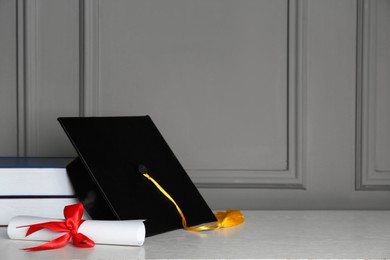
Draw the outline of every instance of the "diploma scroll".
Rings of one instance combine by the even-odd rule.
[[[145,220],[125,220],[111,221],[89,220],[85,220],[79,227],[78,232],[83,234],[92,240],[97,244],[126,245],[133,246],[142,246],[145,239],[145,227],[143,221]],[[27,237],[25,236],[28,229],[28,227],[20,227],[40,223],[54,221],[63,221],[65,220],[28,216],[19,216],[12,218],[8,225],[7,232],[10,239],[31,240],[50,241],[66,233],[58,233],[45,229],[40,230],[32,234]]]

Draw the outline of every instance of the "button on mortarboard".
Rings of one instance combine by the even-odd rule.
[[[138,167],[138,171],[142,174],[144,174],[148,173],[148,170],[145,165],[140,164]]]
[[[173,197],[182,210],[190,226],[216,221],[214,215],[196,188],[149,116],[142,116],[138,117],[102,117],[62,118],[58,119],[76,150],[79,157],[66,168],[79,200],[88,202],[87,211],[93,219],[146,219],[145,223],[147,236],[182,228],[181,218],[173,204],[146,178],[140,176],[145,173],[152,174],[153,178]],[[93,198],[87,194],[94,194]]]

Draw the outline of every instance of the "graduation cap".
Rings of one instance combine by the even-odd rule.
[[[147,236],[158,234],[183,227],[181,214],[185,215],[188,226],[192,226],[210,222],[216,222],[216,218],[160,133],[149,116],[138,116],[136,117],[70,117],[58,119],[77,152],[79,156],[67,166],[67,171],[77,196],[92,219],[103,220],[114,220],[145,219],[146,232]],[[180,214],[172,201],[151,181],[150,177],[168,193],[180,207]]]

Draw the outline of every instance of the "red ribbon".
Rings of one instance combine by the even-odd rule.
[[[90,239],[86,236],[78,232],[78,227],[85,221],[81,219],[84,211],[83,205],[80,203],[72,205],[65,206],[64,210],[65,222],[47,222],[24,226],[20,227],[29,227],[29,228],[25,236],[28,236],[33,233],[42,229],[47,229],[56,232],[60,233],[67,232],[67,233],[49,242],[36,247],[26,248],[23,250],[30,251],[36,251],[56,249],[64,247],[69,242],[71,238],[75,247],[86,248],[94,247],[95,244],[93,240]]]

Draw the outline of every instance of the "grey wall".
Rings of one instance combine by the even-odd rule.
[[[18,119],[17,114],[17,102],[18,98],[17,91],[17,33],[16,29],[17,25],[17,11],[15,1],[0,1],[0,47],[1,51],[0,68],[0,125],[0,151],[2,156],[10,156],[17,155],[18,146],[17,123]]]
[[[390,37],[388,27],[390,16],[390,2],[383,0],[366,1],[272,0],[212,0],[134,0],[130,1],[56,0],[0,0],[0,37],[1,51],[0,70],[1,104],[0,152],[2,156],[75,156],[74,151],[56,120],[60,116],[150,115],[212,208],[297,209],[390,209],[390,122],[387,113],[390,109],[389,67]]]

